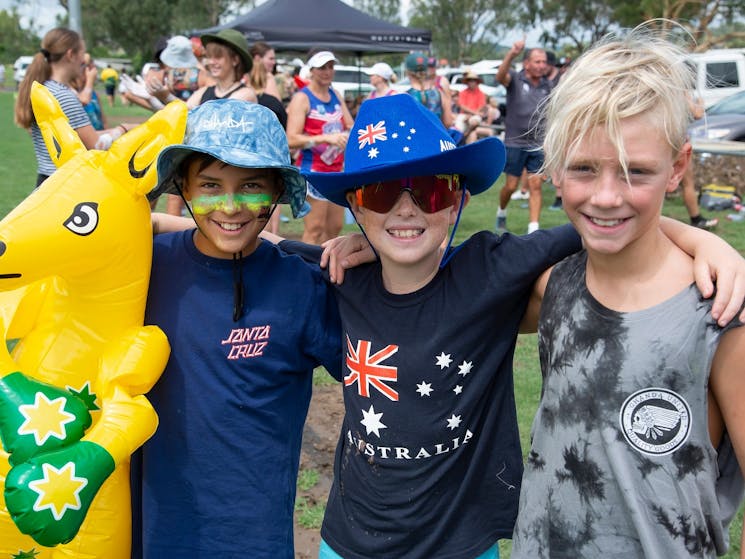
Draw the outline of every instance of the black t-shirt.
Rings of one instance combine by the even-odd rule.
[[[258,103],[268,108],[274,112],[284,129],[286,129],[287,123],[287,114],[282,102],[272,95],[262,93],[257,96]]]
[[[535,280],[546,268],[581,248],[579,237],[570,225],[521,237],[480,232],[471,237],[427,286],[411,294],[395,295],[384,290],[379,262],[348,270],[344,282],[336,291],[347,346],[344,385],[345,416],[335,458],[333,483],[321,532],[325,541],[345,559],[384,557],[472,559],[501,539],[512,537],[523,467],[513,390],[512,362],[518,331]]]

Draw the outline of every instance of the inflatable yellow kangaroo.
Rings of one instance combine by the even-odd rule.
[[[0,326],[7,340],[18,340],[10,356],[6,343],[0,343],[0,432],[4,452],[0,451],[0,551],[0,558],[81,558],[122,559],[130,557],[131,518],[129,480],[129,456],[152,435],[158,418],[145,396],[164,369],[170,349],[163,333],[158,328],[142,326],[151,264],[152,237],[150,208],[145,196],[156,181],[155,161],[161,148],[183,140],[187,112],[185,104],[176,101],[116,141],[107,152],[86,150],[53,96],[40,84],[33,84],[32,106],[53,160],[61,168],[0,222]]]

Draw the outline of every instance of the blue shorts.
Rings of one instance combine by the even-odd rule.
[[[539,172],[544,162],[544,156],[542,150],[538,149],[528,149],[508,146],[506,149],[506,161],[504,169],[504,173],[508,175],[520,177],[524,168],[531,174],[535,174]]]
[[[320,545],[318,559],[344,559],[331,549],[326,542],[322,538]],[[499,553],[498,544],[495,544],[485,552],[477,557],[476,559],[499,559]]]

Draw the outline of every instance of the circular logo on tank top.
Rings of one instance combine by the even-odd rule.
[[[628,397],[623,404],[620,411],[620,424],[624,435],[629,444],[643,454],[660,456],[672,453],[687,440],[690,430],[690,408],[684,399],[675,392],[661,388],[648,388],[636,392]]]

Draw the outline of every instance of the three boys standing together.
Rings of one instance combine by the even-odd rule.
[[[576,61],[553,95],[547,115],[546,170],[561,190],[571,224],[521,237],[480,232],[458,246],[442,248],[470,197],[491,188],[504,167],[504,147],[496,137],[456,148],[435,118],[408,95],[386,97],[363,103],[348,144],[345,172],[307,175],[325,198],[350,207],[378,259],[347,271],[343,284],[334,284],[289,251],[313,252],[286,242],[275,248],[258,237],[276,203],[289,201],[296,216],[302,211],[302,187],[276,123],[264,118],[264,109],[220,101],[207,103],[191,112],[185,144],[165,150],[158,165],[162,191],[181,192],[193,211],[198,230],[157,236],[147,319],[165,330],[173,346],[170,363],[151,395],[162,426],[143,449],[142,503],[142,557],[292,557],[292,504],[312,369],[321,363],[344,384],[345,416],[334,465],[335,476],[321,533],[321,558],[423,557],[498,558],[497,539],[515,537],[513,557],[596,557],[602,553],[655,557],[713,556],[726,548],[726,527],[743,494],[738,461],[745,464],[745,428],[737,405],[745,396],[745,331],[728,322],[742,302],[742,279],[726,275],[743,267],[741,256],[716,237],[659,217],[665,192],[677,186],[691,155],[686,138],[688,76],[674,46],[636,30],[627,37],[605,41]],[[523,470],[513,395],[512,356],[519,331],[534,331],[540,315],[539,339],[544,388],[522,491]],[[234,328],[265,333],[261,352],[232,361],[226,335]],[[688,253],[706,254],[716,265],[720,291],[715,304],[708,274],[693,287],[695,266]],[[358,239],[341,243],[336,256],[353,260],[344,249],[362,244]],[[718,501],[724,482],[735,488]],[[724,295],[735,294],[725,311]],[[233,124],[242,123],[240,140]]]

